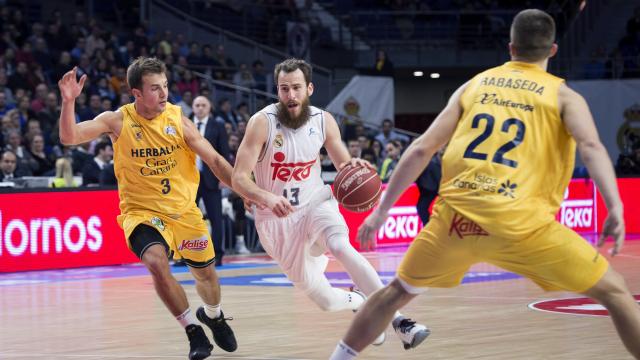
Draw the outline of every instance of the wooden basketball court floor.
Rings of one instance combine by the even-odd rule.
[[[0,274],[0,359],[187,359],[188,345],[185,333],[157,297],[145,269],[139,265],[5,274]],[[360,357],[365,359],[631,359],[620,342],[608,317],[538,311],[527,306],[541,300],[580,297],[569,293],[544,293],[529,281],[486,264],[481,264],[472,268],[463,285],[453,289],[432,289],[407,306],[402,312],[431,327],[432,335],[418,348],[406,352],[391,328],[387,328],[387,340],[381,347],[368,347]],[[235,353],[226,353],[216,347],[211,359],[327,359],[354,316],[351,312],[323,313],[299,291],[289,286],[277,267],[264,255],[229,258],[227,262],[218,272],[222,280],[223,306],[226,315],[235,317],[231,323],[240,344]],[[640,241],[627,241],[623,253],[611,260],[614,267],[624,275],[633,293],[640,294]],[[405,248],[393,248],[365,254],[387,281],[391,279]],[[194,310],[200,303],[191,277],[185,268],[173,268],[175,275],[183,284]],[[347,286],[351,284],[339,264],[332,260],[328,269],[332,283]],[[597,305],[564,305],[565,309],[598,309]]]

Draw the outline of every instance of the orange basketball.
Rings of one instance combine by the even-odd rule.
[[[337,175],[334,181],[333,188],[333,193],[340,204],[348,210],[355,212],[364,212],[370,209],[376,205],[381,195],[381,181],[377,173],[373,170],[366,167],[354,167],[348,164]]]

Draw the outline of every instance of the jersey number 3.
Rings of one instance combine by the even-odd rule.
[[[161,189],[162,194],[168,194],[171,190],[170,182],[168,178],[163,178],[160,183],[163,185],[163,186],[162,191]]]
[[[515,118],[506,119],[502,124],[501,129],[502,133],[508,133],[511,127],[515,126],[517,130],[515,137],[498,148],[492,159],[492,162],[516,168],[519,162],[504,157],[505,154],[521,144],[524,138],[526,128],[524,122]],[[486,120],[486,125],[483,132],[471,142],[465,151],[463,157],[468,158],[482,160],[486,160],[488,156],[486,153],[476,152],[475,149],[491,135],[494,128],[495,119],[491,114],[482,113],[475,116],[472,121],[472,128],[479,128],[481,120]]]

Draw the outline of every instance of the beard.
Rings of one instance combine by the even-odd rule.
[[[299,116],[293,116],[289,111],[287,105],[280,101],[277,107],[277,113],[279,121],[285,126],[292,129],[297,129],[304,125],[309,119],[310,109],[310,101],[308,96],[303,102],[299,104],[301,110]]]

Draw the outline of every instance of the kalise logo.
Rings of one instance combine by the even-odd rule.
[[[311,161],[307,162],[284,163],[285,155],[283,152],[276,152],[273,157],[276,162],[271,162],[271,166],[273,167],[272,180],[278,179],[284,182],[288,182],[292,180],[297,181],[302,181],[307,179],[310,174],[312,166],[316,163],[315,159]]]
[[[28,219],[28,221],[19,219],[8,219],[4,222],[2,211],[0,211],[0,257],[6,254],[15,257],[21,256],[27,253],[34,255],[39,254],[47,254],[53,252],[57,254],[67,251],[73,253],[81,252],[85,247],[92,252],[96,252],[100,250],[103,244],[103,235],[100,229],[102,225],[100,217],[96,216],[91,216],[85,221],[79,217],[73,216],[63,220],[53,217]]]
[[[182,250],[201,251],[206,249],[208,244],[208,239],[205,237],[201,237],[203,238],[188,240],[183,240],[178,249],[182,251]]]
[[[466,236],[486,236],[490,235],[487,232],[474,222],[454,212],[454,216],[451,223],[449,234],[451,236],[454,232],[459,238],[463,238]]]

